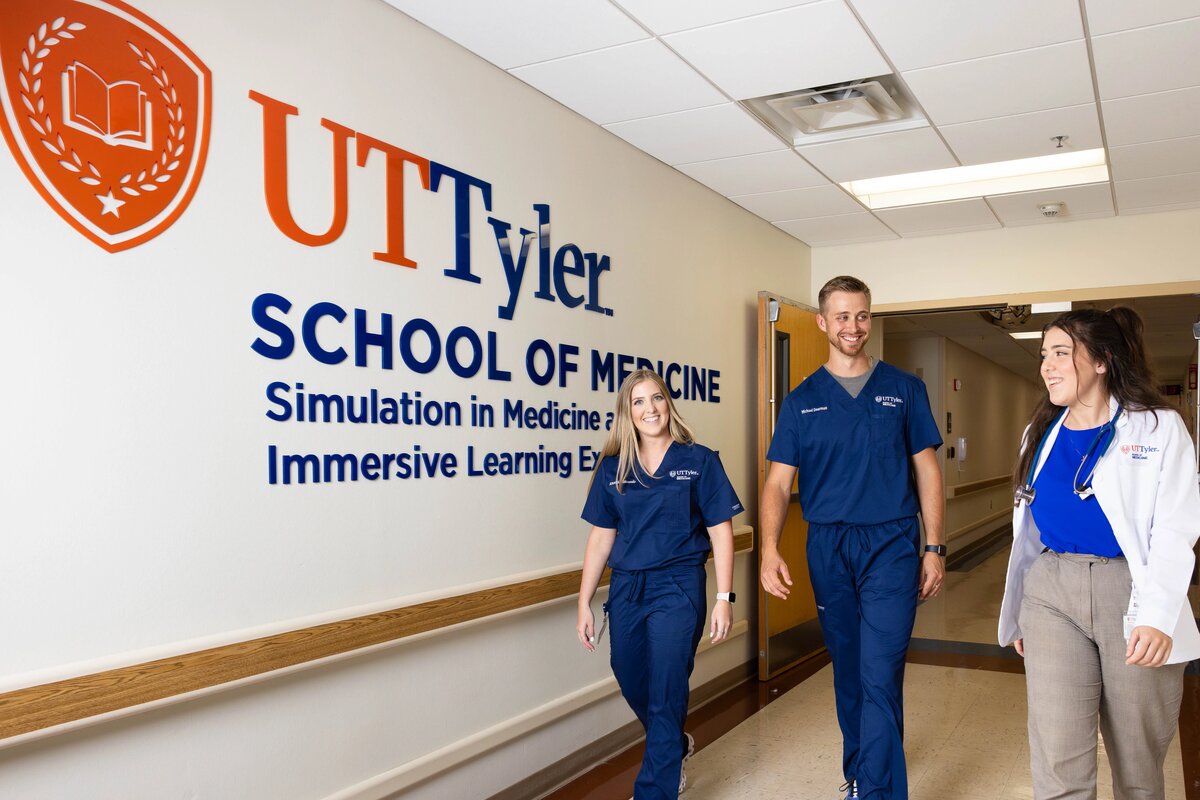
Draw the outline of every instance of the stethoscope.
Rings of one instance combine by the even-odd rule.
[[[1076,496],[1083,500],[1093,496],[1092,479],[1097,466],[1115,439],[1115,425],[1123,410],[1123,406],[1119,404],[1111,419],[1100,427],[1084,454],[1073,478],[1072,487]],[[1066,412],[1065,407],[1043,436],[1035,452],[1025,484],[1014,492],[1014,507],[1018,507],[1023,500],[1028,505],[1036,499],[1036,492],[1033,485],[1036,470],[1041,461],[1042,453],[1050,435]],[[1080,484],[1080,473],[1094,454],[1095,458]]]

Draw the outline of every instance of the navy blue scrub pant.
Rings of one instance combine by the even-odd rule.
[[[902,696],[905,659],[914,624],[920,565],[920,532],[916,516],[870,526],[810,525],[807,544],[808,563],[821,627],[832,659],[837,714],[844,741],[843,769],[846,780],[857,780],[859,795],[864,800],[907,800],[908,791],[903,742],[903,713]]]
[[[611,664],[622,693],[646,731],[645,753],[634,787],[634,800],[673,800],[677,797],[682,759],[687,747],[683,731],[688,706],[689,678],[693,668],[696,649],[704,627],[706,615],[706,575],[703,563],[639,571],[612,571],[608,607],[611,630]]]

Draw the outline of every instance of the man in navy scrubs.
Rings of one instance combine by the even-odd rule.
[[[829,339],[829,360],[785,398],[768,454],[769,470],[761,500],[762,553],[761,580],[766,592],[786,600],[793,580],[777,549],[797,475],[801,507],[808,526],[807,557],[819,618],[833,664],[837,714],[844,741],[843,768],[848,799],[906,800],[908,791],[903,745],[902,686],[906,653],[914,622],[917,599],[938,595],[944,578],[943,481],[935,450],[942,444],[921,379],[867,356],[864,348],[871,331],[870,291],[858,278],[841,276],[828,281],[820,291],[818,325]],[[928,545],[922,550],[917,512],[923,517]]]

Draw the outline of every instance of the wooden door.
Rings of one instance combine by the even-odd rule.
[[[828,340],[818,327],[814,310],[772,293],[760,292],[758,298],[758,489],[760,498],[767,473],[766,455],[784,397],[828,359]],[[824,649],[806,559],[807,527],[794,486],[792,498],[779,548],[794,581],[788,601],[769,596],[759,584],[758,640],[759,644],[759,679],[765,680]],[[761,546],[758,551],[761,563]]]

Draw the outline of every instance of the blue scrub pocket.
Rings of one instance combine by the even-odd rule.
[[[904,422],[902,414],[898,413],[890,414],[871,414],[870,419],[870,433],[873,453],[880,455],[903,456],[907,454],[904,442]]]

